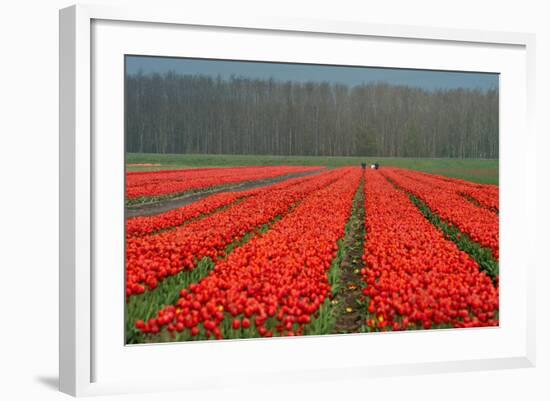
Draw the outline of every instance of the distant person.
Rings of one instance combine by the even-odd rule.
[[[361,166],[364,171],[366,168],[366,162],[361,162]]]
[[[378,163],[375,163],[371,164],[370,168],[371,166],[371,170],[372,169],[378,170],[379,166],[379,165]]]

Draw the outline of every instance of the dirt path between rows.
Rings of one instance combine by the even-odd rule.
[[[365,235],[365,224],[364,195],[363,191],[364,181],[364,176],[354,201],[350,224],[344,240],[344,245],[346,248],[346,253],[340,265],[340,289],[335,299],[337,303],[338,311],[334,331],[336,333],[355,333],[359,331],[363,323],[363,317],[360,306],[357,302],[362,295],[362,282],[360,270],[363,266],[362,259]]]
[[[286,175],[267,179],[252,181],[248,181],[229,186],[220,187],[177,197],[137,206],[125,207],[125,217],[129,218],[141,216],[150,216],[162,213],[187,205],[205,198],[212,195],[224,192],[240,192],[268,186],[280,182],[290,179],[302,177],[317,174],[327,169],[320,169],[322,170],[311,171]]]

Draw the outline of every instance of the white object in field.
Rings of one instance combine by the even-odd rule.
[[[376,168],[375,164],[371,164],[370,168],[373,169],[375,169]]]

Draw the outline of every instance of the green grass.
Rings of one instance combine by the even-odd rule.
[[[393,166],[456,178],[484,184],[499,184],[499,165],[498,160],[472,159],[416,158],[349,157],[299,156],[249,155],[212,155],[190,154],[181,155],[171,154],[147,154],[127,153],[126,164],[158,163],[162,166],[139,167],[135,166],[127,167],[129,171],[151,171],[169,169],[212,167],[246,166],[263,165],[269,166],[276,165],[298,165],[311,166],[315,165],[331,167],[352,166],[359,166],[362,161],[369,163],[379,162],[381,166]]]

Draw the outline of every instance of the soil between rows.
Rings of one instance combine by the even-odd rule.
[[[360,270],[363,266],[362,258],[365,238],[364,181],[366,177],[363,175],[358,191],[354,199],[351,215],[346,235],[345,234],[343,245],[345,252],[343,259],[340,265],[340,281],[339,290],[333,301],[336,302],[336,312],[337,316],[334,328],[334,333],[355,333],[360,331],[364,320],[358,300],[362,297],[362,289],[363,285]]]
[[[189,194],[182,194],[182,196],[139,205],[129,206],[125,206],[125,219],[142,216],[150,216],[166,212],[201,200],[209,196],[225,192],[240,192],[264,187],[287,180],[322,173],[325,169],[292,174],[272,178],[253,181],[248,181],[229,186],[217,187],[198,192],[194,192]]]

